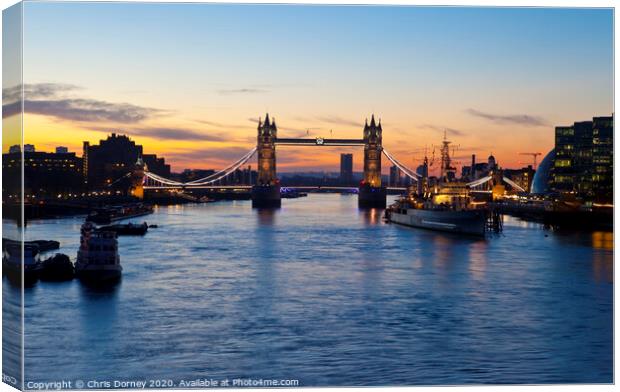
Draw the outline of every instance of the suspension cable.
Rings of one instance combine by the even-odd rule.
[[[513,187],[523,192],[528,192],[516,183],[510,179],[504,176],[503,178],[502,176],[503,181],[504,181]]]
[[[257,148],[255,147],[248,153],[243,157],[233,164],[222,170],[204,178],[185,183],[185,185],[205,185],[219,180],[233,172],[248,161],[256,152]]]
[[[483,184],[491,180],[492,178],[492,176],[487,176],[468,183],[466,185],[470,187],[475,187]]]
[[[255,146],[254,148],[247,153],[241,158],[230,165],[219,171],[202,178],[187,182],[186,184],[192,184],[201,183],[219,175],[220,173],[225,172],[234,167],[237,168],[242,165],[253,156],[257,149]]]
[[[421,176],[405,166],[401,163],[394,157],[385,149],[383,149],[383,152],[386,157],[396,166],[406,175],[413,180],[418,181]]]
[[[145,171],[145,175],[152,180],[166,185],[177,186],[195,186],[211,184],[227,176],[236,170],[242,165],[246,163],[256,152],[257,148],[255,147],[232,164],[221,170],[203,178],[187,182],[184,183],[168,179],[151,172]]]

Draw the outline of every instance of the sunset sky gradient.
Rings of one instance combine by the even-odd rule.
[[[164,156],[176,172],[186,168],[220,168],[244,154],[256,143],[256,119],[268,112],[276,119],[281,137],[361,137],[363,121],[373,113],[382,119],[385,147],[407,165],[415,167],[423,157],[424,149],[440,143],[445,129],[456,146],[457,161],[468,163],[472,152],[485,159],[492,152],[503,167],[521,167],[531,159],[518,152],[547,152],[553,147],[554,127],[613,113],[613,15],[610,9],[384,7],[109,3],[33,3],[24,3],[25,142],[35,144],[38,150],[51,150],[60,144],[80,153],[83,140],[97,142],[111,132],[125,133],[144,146],[145,152]],[[355,148],[278,147],[278,171],[313,170],[337,171],[340,152],[354,152],[355,170],[361,170],[361,151]]]

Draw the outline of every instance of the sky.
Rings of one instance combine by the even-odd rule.
[[[384,147],[408,166],[414,167],[442,141],[444,131],[453,143],[457,163],[467,165],[473,152],[482,160],[492,153],[503,167],[515,168],[531,163],[531,158],[519,152],[548,152],[554,145],[554,127],[613,113],[613,15],[610,9],[341,6],[26,2],[24,8],[23,76],[25,96],[24,141],[46,152],[62,144],[81,154],[82,141],[98,142],[112,132],[127,134],[148,152],[163,156],[176,172],[189,168],[222,168],[255,146],[257,119],[267,112],[278,121],[279,137],[318,137],[361,138],[364,120],[373,114],[382,120]],[[340,153],[354,153],[354,170],[362,170],[362,148],[306,147],[279,146],[277,150],[278,171],[338,171]],[[13,114],[5,103],[5,120]]]

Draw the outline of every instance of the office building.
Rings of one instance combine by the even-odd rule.
[[[588,199],[598,199],[611,200],[613,189],[613,116],[608,117],[596,117],[591,121],[576,122],[570,126],[559,126],[555,128],[555,157],[550,182],[550,189],[557,192],[569,192]]]
[[[352,185],[353,181],[353,154],[340,154],[340,182],[344,185]]]
[[[401,184],[401,174],[402,176],[401,170],[396,166],[394,165],[390,167],[389,181],[388,179],[388,182],[389,186],[396,187],[400,186]]]
[[[527,165],[529,166],[519,169],[503,169],[503,175],[513,181],[527,192],[530,192],[532,188],[532,183],[535,175],[535,171],[531,165]]]

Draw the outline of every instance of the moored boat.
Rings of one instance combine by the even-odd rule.
[[[88,221],[99,224],[109,224],[112,222],[120,220],[133,218],[146,215],[153,213],[153,206],[145,204],[138,203],[129,205],[110,207],[100,209],[89,215],[86,219]]]
[[[457,207],[453,205],[433,205],[432,202],[428,203],[422,203],[414,199],[404,198],[399,200],[386,210],[386,218],[391,222],[408,226],[441,231],[479,236],[485,236],[488,217],[488,212],[486,208],[475,208],[472,206],[465,206]]]
[[[42,266],[39,277],[41,281],[63,281],[72,280],[75,275],[75,268],[69,257],[65,254],[57,253],[57,254],[43,261],[42,262]]]
[[[37,245],[39,252],[44,252],[59,249],[60,245],[59,241],[49,240],[35,240],[31,241],[25,241],[24,244],[27,245]],[[19,245],[21,241],[10,240],[12,239],[2,238],[3,251],[8,245]]]
[[[92,223],[87,222],[82,225],[81,232],[80,245],[75,266],[76,276],[85,283],[104,284],[114,283],[121,279],[122,268],[118,251],[118,242],[116,233],[111,231],[98,231]]]
[[[103,231],[116,232],[117,236],[124,235],[145,235],[149,228],[148,223],[144,222],[141,224],[130,223],[124,224],[118,224],[103,226],[97,229],[99,231]]]
[[[433,185],[429,185],[428,170],[428,160],[425,156],[423,167],[423,175],[417,179],[417,189],[410,188],[407,197],[402,197],[386,209],[385,216],[387,221],[413,227],[477,236],[484,236],[489,226],[489,218],[494,217],[486,202],[477,202],[473,200],[467,183],[455,181],[454,176],[455,169],[451,164],[448,146],[450,142],[446,140],[444,135],[442,151],[441,174]],[[491,220],[491,227],[499,228],[499,219]],[[494,222],[498,226],[493,226]]]
[[[33,244],[24,244],[23,249],[23,259],[22,256],[22,249],[18,241],[16,244],[7,244],[3,253],[3,271],[12,282],[21,285],[23,271],[23,281],[26,286],[32,285],[38,281],[41,268],[41,262],[39,256],[39,249],[37,245]]]

